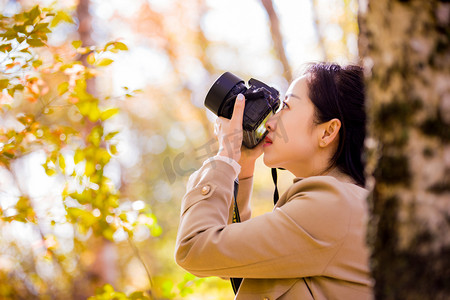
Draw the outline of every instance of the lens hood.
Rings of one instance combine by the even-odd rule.
[[[241,82],[244,83],[246,82],[228,71],[219,77],[214,83],[210,89],[206,97],[204,102],[205,106],[217,115],[219,115],[221,105],[228,93],[232,90],[234,86]]]

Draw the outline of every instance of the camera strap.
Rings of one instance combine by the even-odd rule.
[[[237,196],[238,192],[239,184],[238,178],[236,178],[234,182],[233,198],[233,214],[232,223],[237,223],[241,222],[237,201]],[[275,186],[273,198],[274,204],[275,206],[279,198],[279,195],[277,185],[277,170],[276,168],[272,168],[271,172],[274,185]],[[241,278],[230,278],[231,284],[234,292],[236,295],[238,291],[243,279]]]
[[[277,187],[277,170],[276,168],[272,168],[271,170],[273,182],[275,187],[274,192],[274,193],[273,197],[274,205],[276,205],[279,198],[278,188]]]
[[[239,184],[238,178],[236,178],[234,182],[234,186],[233,195],[234,199],[233,206],[233,214],[232,223],[237,223],[241,222],[241,221],[238,208],[237,199]],[[230,278],[231,283],[234,293],[237,294],[237,290],[238,291],[242,281],[242,278]]]

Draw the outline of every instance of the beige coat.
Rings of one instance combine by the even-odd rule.
[[[367,214],[365,200],[368,191],[350,182],[342,176],[319,176],[302,179],[296,178],[293,184],[281,197],[273,211],[251,219],[249,201],[252,185],[252,179],[242,180],[239,185],[238,204],[241,215],[242,223],[230,224],[234,175],[234,170],[230,165],[222,161],[214,161],[204,165],[190,177],[187,187],[187,191],[182,201],[181,217],[176,246],[176,260],[178,264],[193,274],[199,276],[240,277],[245,278],[235,299],[372,299],[372,292],[368,261],[369,254],[365,242],[365,230]]]

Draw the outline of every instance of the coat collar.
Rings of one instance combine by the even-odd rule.
[[[331,176],[342,182],[356,184],[354,180],[349,176],[340,171],[337,167],[335,167],[326,173],[319,176]],[[293,179],[293,183],[296,183],[306,178],[307,177],[297,177]]]
[[[354,180],[349,176],[340,171],[339,169],[335,167],[325,174],[319,176],[331,176],[337,179],[338,181],[346,183],[356,184]],[[297,177],[293,179],[293,186],[289,187],[287,191],[283,193],[274,208],[274,209],[281,206],[285,204],[288,199],[287,198],[288,193],[291,188],[298,182],[299,182],[304,179],[309,178],[307,177]]]

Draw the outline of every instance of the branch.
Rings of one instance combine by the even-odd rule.
[[[153,299],[152,291],[153,287],[153,283],[152,279],[151,274],[145,262],[141,256],[139,250],[130,237],[129,236],[128,241],[135,255],[141,263],[143,266],[147,274],[148,279],[150,284],[150,288],[148,291],[151,300],[152,299]]]

